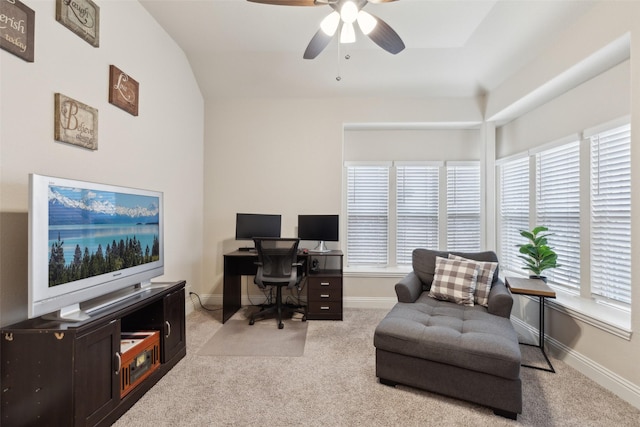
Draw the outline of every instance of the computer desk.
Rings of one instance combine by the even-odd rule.
[[[328,252],[320,253],[312,252],[308,253],[298,252],[298,259],[304,262],[304,272],[311,279],[307,291],[310,306],[307,315],[307,319],[327,319],[342,320],[342,263],[343,253],[339,250],[333,250]],[[247,251],[236,250],[224,254],[223,305],[223,324],[241,308],[241,276],[254,276],[257,271],[257,264],[258,256],[255,250]],[[313,271],[309,261],[313,258],[320,258],[323,257],[339,257],[339,267],[326,270],[322,269]]]

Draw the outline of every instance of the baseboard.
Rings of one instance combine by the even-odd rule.
[[[397,299],[394,297],[345,297],[343,300],[343,306],[347,308],[360,308],[383,309],[390,309],[397,303]],[[219,294],[208,294],[206,295],[200,295],[200,299],[203,305],[211,306],[222,305],[223,303],[223,296]],[[260,296],[256,295],[251,297],[251,300],[244,294],[241,299],[241,305],[246,306],[256,304],[262,301]],[[199,306],[198,300],[194,295],[190,298],[187,294],[187,305],[193,309],[193,307]]]
[[[640,409],[640,387],[622,377],[571,348],[558,341],[552,337],[546,336],[544,341],[548,344],[547,351],[555,357],[562,360],[570,366],[635,407]],[[538,336],[538,329],[528,324],[521,319],[512,316],[511,319],[517,332],[533,342],[537,342]]]
[[[344,297],[343,300],[343,307],[350,308],[358,308],[381,309],[390,309],[398,302],[396,297]]]

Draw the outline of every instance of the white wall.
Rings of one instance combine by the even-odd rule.
[[[234,239],[236,212],[271,213],[282,213],[282,236],[296,236],[297,214],[341,213],[342,202],[343,144],[344,125],[393,124],[397,129],[406,124],[424,123],[481,122],[481,114],[477,101],[470,99],[234,99],[230,100],[207,100],[205,140],[205,261],[203,293],[217,303],[222,299],[223,254],[240,246]],[[345,302],[350,299],[365,300],[372,297],[394,299],[394,277],[371,281],[346,277],[344,284]],[[243,294],[254,292],[255,285],[243,284]]]
[[[32,0],[25,3],[36,12],[35,63],[28,63],[4,51],[0,51],[1,90],[0,125],[0,318],[3,325],[27,318],[27,243],[28,173],[37,173],[163,191],[165,199],[165,280],[187,279],[189,285],[197,285],[201,281],[202,261],[203,165],[204,103],[185,55],[136,0],[100,1],[100,48],[94,48],[55,20],[55,1]],[[93,151],[54,141],[54,95],[57,91],[99,110],[99,148]],[[108,103],[108,73],[110,64],[115,65],[140,83],[139,116],[135,117]]]
[[[482,145],[480,131],[478,127],[475,129],[459,129],[387,130],[346,130],[344,138],[344,161],[369,161],[384,160],[407,161],[457,161],[478,160],[482,159]]]
[[[640,2],[603,2],[586,14],[535,61],[493,93],[488,102],[490,115],[517,102],[518,97],[534,92],[555,76],[559,76],[623,37],[630,37],[630,59],[615,66],[608,71],[556,97],[547,103],[527,112],[498,130],[497,155],[503,157],[517,153],[629,114],[631,118],[632,136],[631,161],[633,186],[638,183],[637,175],[640,170],[640,94],[640,83],[636,77],[640,66]],[[572,365],[640,408],[640,371],[635,355],[640,354],[640,340],[636,334],[640,325],[640,299],[637,294],[640,287],[640,275],[633,271],[632,283],[631,328],[633,332],[630,339],[621,338],[561,311],[547,310],[547,330],[554,352],[565,359]],[[636,259],[639,248],[637,241],[640,237],[640,193],[632,190],[632,259]],[[538,328],[535,302],[519,297],[514,307],[514,315]]]

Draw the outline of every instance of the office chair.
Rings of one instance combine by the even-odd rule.
[[[258,256],[258,268],[253,282],[263,290],[268,286],[277,288],[275,303],[266,306],[260,311],[251,316],[249,324],[253,325],[257,317],[264,317],[268,314],[276,313],[279,330],[285,326],[282,321],[283,313],[291,314],[295,312],[303,314],[302,321],[306,321],[306,307],[282,303],[282,288],[286,287],[290,289],[299,286],[303,277],[302,270],[302,264],[297,261],[298,238],[253,238]]]

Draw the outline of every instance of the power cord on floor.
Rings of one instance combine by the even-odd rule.
[[[218,308],[209,308],[203,305],[201,301],[200,297],[197,293],[190,291],[189,294],[189,296],[195,295],[197,297],[200,307],[208,311],[217,311],[222,310],[222,307]]]

